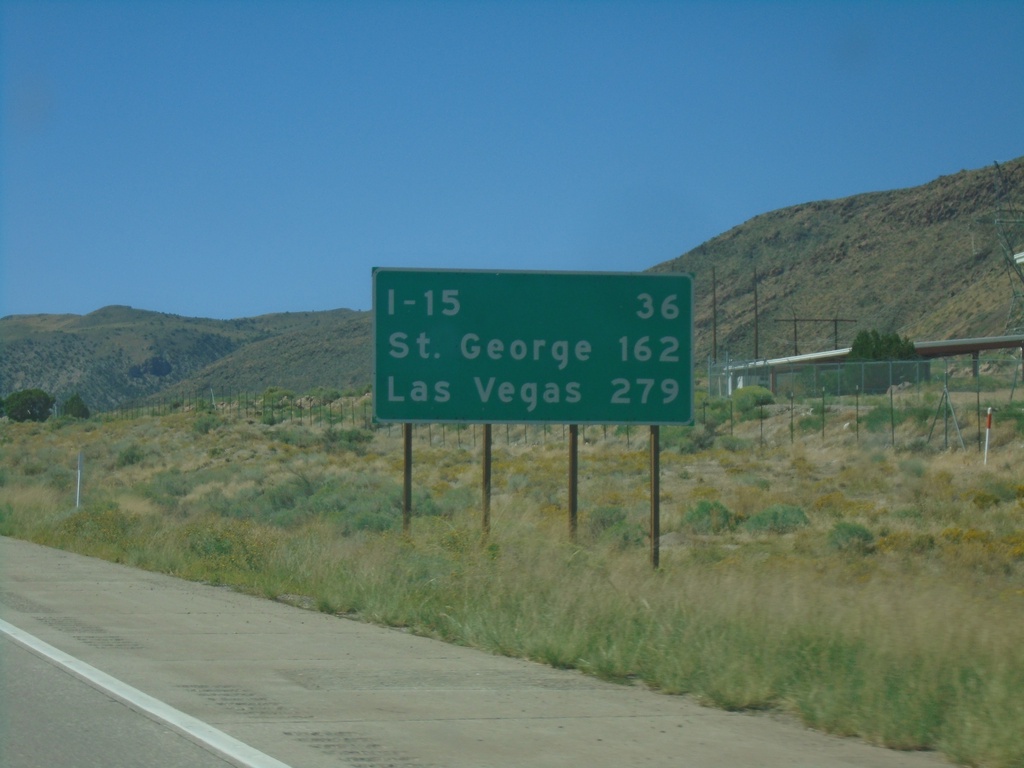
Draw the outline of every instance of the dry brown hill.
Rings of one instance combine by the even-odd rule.
[[[918,341],[1001,334],[1022,323],[1020,315],[1008,317],[1013,291],[1022,291],[1024,285],[1017,275],[1009,273],[992,218],[1000,208],[1024,202],[1024,157],[1006,164],[944,176],[919,187],[802,204],[759,215],[679,257],[651,269],[694,273],[696,298],[695,319],[698,360],[713,352],[713,271],[717,282],[717,344],[720,359],[728,351],[733,358],[755,358],[755,270],[757,275],[758,357],[793,354],[793,318],[854,320],[839,323],[838,346],[848,346],[859,329],[894,331]],[[797,324],[799,352],[829,349],[835,345],[835,322],[810,322]]]

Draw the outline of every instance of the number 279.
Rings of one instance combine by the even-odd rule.
[[[638,395],[640,404],[647,404],[656,383],[658,384],[663,404],[672,403],[679,396],[679,383],[674,379],[664,379],[658,382],[654,379],[644,378],[639,378],[633,381],[623,378],[612,379],[612,386],[615,388],[611,399],[611,404],[629,404],[633,402],[632,398]],[[634,383],[637,387],[634,392]]]

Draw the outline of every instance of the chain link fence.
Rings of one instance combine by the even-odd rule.
[[[771,363],[766,361],[708,364],[707,393],[709,397],[729,397],[737,390],[754,384],[769,389],[778,397],[802,399],[820,396],[823,392],[832,397],[887,394],[892,390],[901,393],[908,391],[925,391],[935,388],[952,392],[987,392],[1004,391],[1010,401],[1022,384],[1022,364],[1019,358],[1008,356],[975,359],[943,358],[928,360],[871,361],[812,363]]]

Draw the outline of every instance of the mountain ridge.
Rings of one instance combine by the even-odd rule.
[[[994,221],[998,211],[1024,211],[1024,157],[1000,165],[943,176],[920,186],[804,203],[759,214],[681,255],[639,272],[691,272],[695,282],[694,328],[696,365],[709,357],[754,359],[847,346],[859,330],[872,329],[927,340],[1000,334],[1024,324],[1024,301],[1018,301],[1024,282],[1007,269],[1006,248],[1024,250],[1024,231],[1019,227],[1002,243]],[[112,304],[83,315],[63,314],[14,315],[0,318],[0,396],[36,386],[62,399],[78,392],[92,409],[105,410],[130,401],[190,391],[253,392],[279,386],[301,394],[320,387],[342,391],[366,390],[372,375],[372,313],[344,308],[318,312],[285,312],[228,320],[188,317]]]

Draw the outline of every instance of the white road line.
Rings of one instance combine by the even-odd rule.
[[[152,719],[165,724],[175,731],[240,768],[290,768],[286,764],[234,738],[214,727],[130,686],[125,683],[54,647],[34,636],[0,619],[0,631],[24,648],[68,672],[91,686],[108,694],[132,709]]]

